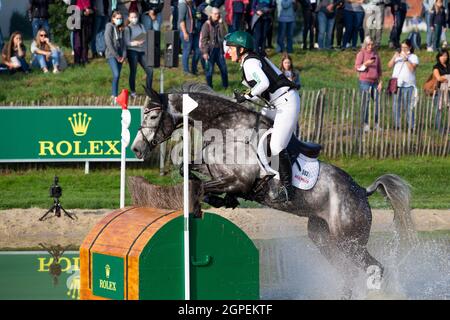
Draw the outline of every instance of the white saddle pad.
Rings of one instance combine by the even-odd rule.
[[[320,164],[318,160],[313,158],[310,158],[302,154],[300,154],[297,158],[292,167],[292,185],[299,189],[304,190],[309,190],[313,188],[317,182],[320,171]],[[279,179],[279,173],[270,166],[268,157],[267,156],[265,148],[268,135],[272,133],[272,129],[269,129],[261,138],[258,144],[258,162],[260,166],[262,175],[273,174],[275,175],[274,179]]]
[[[320,170],[320,164],[317,159],[309,158],[302,154],[297,157],[296,161],[292,167],[292,185],[300,189],[305,190],[309,190],[313,188],[317,182]]]

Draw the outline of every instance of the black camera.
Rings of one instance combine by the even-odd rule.
[[[60,198],[62,195],[62,190],[61,186],[58,185],[59,180],[57,176],[55,176],[54,179],[53,185],[51,185],[50,190],[50,197],[55,198]]]

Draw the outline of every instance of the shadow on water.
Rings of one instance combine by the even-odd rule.
[[[375,233],[371,235],[368,247],[369,251],[385,266],[385,276],[382,291],[367,292],[365,274],[360,273],[353,291],[353,299],[450,299],[450,232],[420,232],[418,243],[404,253],[399,254],[395,247],[394,233]],[[261,299],[341,299],[341,288],[343,283],[341,277],[306,236],[301,237],[271,239],[254,241],[260,252],[261,294]]]

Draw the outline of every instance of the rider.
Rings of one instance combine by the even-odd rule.
[[[292,182],[291,163],[286,148],[296,127],[300,109],[300,98],[295,84],[286,78],[283,74],[268,58],[261,56],[254,52],[254,38],[248,33],[241,30],[225,35],[226,45],[230,48],[229,52],[232,61],[240,63],[242,70],[243,84],[249,88],[248,93],[244,94],[235,92],[236,102],[241,103],[247,100],[253,101],[260,99],[272,106],[276,109],[262,108],[262,114],[273,119],[273,130],[270,143],[271,152],[273,157],[279,155],[279,175],[282,186],[278,193],[276,200],[291,200],[293,191]]]

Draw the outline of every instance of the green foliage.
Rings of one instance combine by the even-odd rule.
[[[66,4],[60,0],[59,0],[54,3],[50,4],[49,9],[49,16],[50,14],[49,22],[53,39],[54,42],[65,47],[70,47],[70,32],[71,32],[68,28],[66,24],[69,16],[66,12],[67,8]]]
[[[32,28],[31,23],[28,18],[26,14],[22,14],[17,11],[14,11],[11,17],[10,22],[10,29],[9,29],[11,34],[16,31],[17,31],[21,32],[24,38],[27,39],[31,39],[32,37]],[[6,33],[4,36],[7,37]],[[9,37],[8,35],[8,39],[9,41]]]

